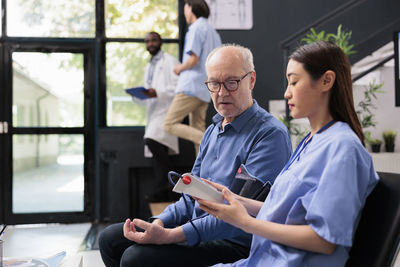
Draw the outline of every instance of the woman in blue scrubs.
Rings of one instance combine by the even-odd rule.
[[[318,42],[300,47],[290,56],[287,68],[288,85],[285,94],[293,118],[308,118],[312,130],[303,140],[277,178],[267,198],[264,203],[249,199],[236,195],[221,185],[212,184],[222,192],[228,204],[222,204],[198,199],[201,208],[214,216],[253,234],[250,256],[227,266],[306,266],[310,267],[331,266],[345,266],[355,230],[359,220],[361,210],[367,197],[378,181],[378,177],[374,169],[371,157],[364,147],[364,138],[361,126],[353,105],[352,86],[350,67],[347,57],[339,47],[329,42]]]

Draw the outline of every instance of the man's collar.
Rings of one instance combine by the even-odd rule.
[[[154,61],[153,60],[157,61],[162,57],[163,53],[164,52],[160,49],[157,53],[157,54],[151,57],[150,61]]]
[[[231,125],[237,132],[241,132],[240,131],[245,125],[255,114],[258,110],[259,109],[259,105],[257,104],[256,100],[253,99],[253,105],[238,116],[231,122],[226,125]],[[221,124],[223,119],[225,118],[218,113],[212,117],[212,122],[215,124]]]

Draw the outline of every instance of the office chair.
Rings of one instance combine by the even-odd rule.
[[[399,249],[400,233],[400,174],[378,172],[380,180],[370,195],[367,199],[365,206],[362,212],[360,221],[355,234],[353,245],[350,251],[350,257],[345,267],[387,267],[391,266]]]

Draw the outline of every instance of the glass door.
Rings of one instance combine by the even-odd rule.
[[[93,166],[94,150],[93,134],[91,105],[94,88],[93,42],[85,42],[70,44],[44,44],[42,40],[39,47],[32,43],[15,45],[6,43],[4,53],[6,98],[6,118],[7,130],[5,144],[6,159],[4,164],[5,174],[4,206],[5,223],[67,222],[89,221],[92,213],[91,207],[92,199],[90,187],[93,172],[88,167]]]

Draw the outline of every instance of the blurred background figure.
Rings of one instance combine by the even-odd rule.
[[[144,92],[149,98],[145,100],[139,101],[145,103],[147,107],[147,122],[144,135],[145,151],[145,157],[152,157],[155,183],[153,188],[157,191],[145,196],[149,202],[161,202],[170,200],[171,190],[167,177],[168,171],[173,170],[173,166],[170,155],[179,153],[178,138],[165,132],[163,128],[164,119],[170,105],[174,97],[174,93],[178,78],[173,69],[179,62],[175,57],[161,50],[162,42],[161,36],[155,32],[148,32],[145,37],[146,50],[151,54],[151,58],[146,67],[144,78],[144,87],[149,90]]]
[[[196,155],[205,129],[205,124],[206,114],[210,100],[210,96],[207,88],[204,83],[206,79],[205,62],[208,55],[213,49],[221,45],[221,39],[218,33],[208,22],[210,11],[206,2],[202,0],[185,0],[184,13],[187,24],[189,24],[189,29],[185,36],[182,63],[175,66],[174,71],[179,77],[178,84],[175,92],[176,94],[165,119],[164,128],[166,132],[184,139],[191,141],[195,144]],[[189,125],[183,124],[182,122],[189,114]]]

